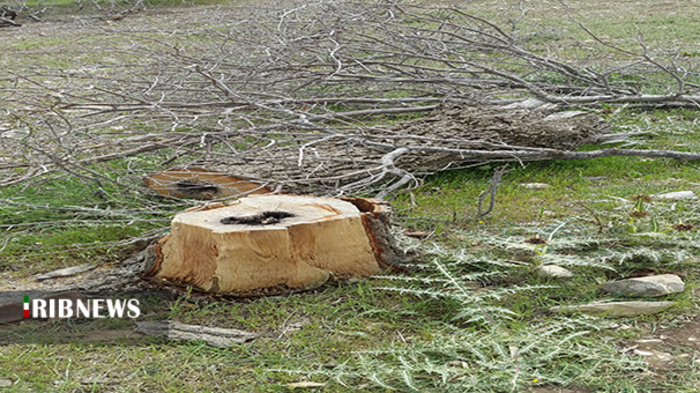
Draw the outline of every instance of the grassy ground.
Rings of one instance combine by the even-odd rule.
[[[694,162],[615,157],[597,160],[537,163],[518,166],[504,177],[492,214],[476,219],[477,197],[487,188],[493,167],[446,172],[426,179],[424,186],[393,201],[401,225],[432,234],[420,244],[425,254],[411,273],[327,285],[314,291],[287,296],[217,302],[185,294],[176,302],[151,301],[144,307],[145,319],[172,319],[187,323],[242,329],[260,334],[257,340],[222,350],[199,343],[175,343],[134,334],[132,321],[83,320],[29,323],[3,327],[0,339],[0,387],[6,392],[224,392],[279,392],[311,390],[321,392],[440,391],[508,392],[513,391],[637,392],[698,391],[698,348],[690,340],[672,342],[661,349],[673,355],[673,362],[655,364],[631,350],[637,340],[662,332],[667,337],[691,337],[687,323],[697,315],[697,266],[700,250],[697,232],[672,229],[678,223],[700,225],[698,200],[637,204],[635,196],[685,190],[699,191],[699,166]],[[28,275],[87,262],[105,264],[119,261],[139,246],[124,241],[162,229],[173,212],[183,207],[146,196],[121,195],[118,190],[102,189],[98,195],[81,179],[67,178],[48,183],[0,189],[1,266],[5,287],[32,287]],[[573,14],[600,34],[627,48],[636,47],[630,35],[639,26],[651,46],[683,47],[683,54],[697,59],[700,50],[692,35],[699,11],[691,2],[592,1],[570,7]],[[566,316],[549,313],[549,307],[610,298],[597,287],[602,282],[642,270],[682,273],[687,291],[664,298],[678,303],[666,313],[629,319],[596,319],[580,315]],[[685,110],[648,110],[614,107],[599,109],[618,131],[651,131],[655,134],[634,138],[637,147],[699,151],[697,112]],[[579,44],[567,48],[585,53],[587,37],[565,21],[560,2],[527,1],[526,25],[551,27],[551,33],[531,37],[546,47],[574,36]],[[46,61],[69,62],[58,53],[75,38],[70,30],[49,39],[20,36],[6,44],[12,53],[33,49],[31,67]],[[128,210],[148,206],[154,214],[105,224],[89,210],[76,212],[75,205]],[[520,17],[520,11],[509,2],[477,2],[464,3],[465,9],[500,18]],[[536,266],[554,263],[567,266],[577,274],[569,281],[538,277]],[[110,34],[104,31],[88,39],[109,43]],[[524,242],[533,236],[548,240],[544,246]],[[634,218],[628,214],[636,210],[649,211],[648,217]],[[547,188],[529,189],[526,183],[545,183]],[[55,223],[62,220],[73,222],[69,228]],[[6,51],[0,57],[4,63],[12,60]],[[34,206],[50,203],[52,207],[40,210]],[[157,18],[144,16],[150,24]]]

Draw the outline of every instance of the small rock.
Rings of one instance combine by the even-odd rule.
[[[0,387],[8,387],[13,385],[13,381],[9,379],[5,378],[0,378]]]
[[[292,388],[311,388],[322,387],[326,385],[325,383],[311,382],[298,382],[294,383],[290,383],[286,385],[287,387]]]
[[[619,296],[640,297],[655,297],[662,296],[677,292],[682,292],[684,289],[684,284],[679,276],[671,274],[664,274],[652,276],[639,277],[616,281],[608,282],[602,285],[601,288],[608,292]]]
[[[657,343],[661,343],[664,341],[661,339],[640,339],[642,340],[637,340],[637,343],[644,344]]]
[[[539,266],[537,270],[540,276],[560,278],[568,278],[573,276],[573,273],[569,270],[560,266],[552,265]]]
[[[612,302],[606,303],[597,302],[587,304],[572,306],[559,306],[550,308],[550,312],[579,312],[587,314],[602,314],[603,316],[618,317],[628,317],[646,314],[652,314],[664,311],[673,306],[676,302]]]
[[[522,187],[529,189],[542,190],[550,187],[550,185],[545,183],[520,183],[519,185]]]
[[[680,191],[676,192],[673,192],[661,194],[653,195],[654,199],[661,200],[677,200],[696,199],[697,197],[693,191]]]

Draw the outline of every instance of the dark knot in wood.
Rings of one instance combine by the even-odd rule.
[[[294,217],[295,215],[291,213],[280,211],[267,211],[255,215],[237,216],[227,217],[220,220],[221,223],[227,225],[235,224],[248,225],[267,225],[279,223],[284,218]]]
[[[208,194],[215,194],[219,192],[219,188],[213,185],[205,183],[199,183],[188,181],[180,181],[176,183],[177,190],[187,195]]]

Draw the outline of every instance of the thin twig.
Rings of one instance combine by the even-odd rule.
[[[508,168],[509,164],[505,164],[495,170],[493,175],[489,183],[489,187],[483,192],[479,195],[478,200],[478,208],[477,219],[485,216],[492,212],[494,206],[497,189],[500,184],[503,175],[514,170]],[[489,202],[489,207],[487,211],[483,212],[482,209],[482,204],[484,200],[487,195],[491,196],[490,197]]]

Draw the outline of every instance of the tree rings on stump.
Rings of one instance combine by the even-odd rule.
[[[331,276],[369,276],[382,272],[380,266],[388,248],[377,246],[392,243],[387,238],[377,239],[375,233],[385,238],[387,231],[377,231],[382,221],[377,218],[390,211],[387,205],[369,199],[355,198],[351,200],[291,195],[263,195],[242,198],[222,207],[178,214],[172,221],[171,233],[160,241],[157,266],[151,273],[155,278],[171,283],[193,285],[202,291],[233,295],[268,288],[277,288],[281,292],[318,286]]]

